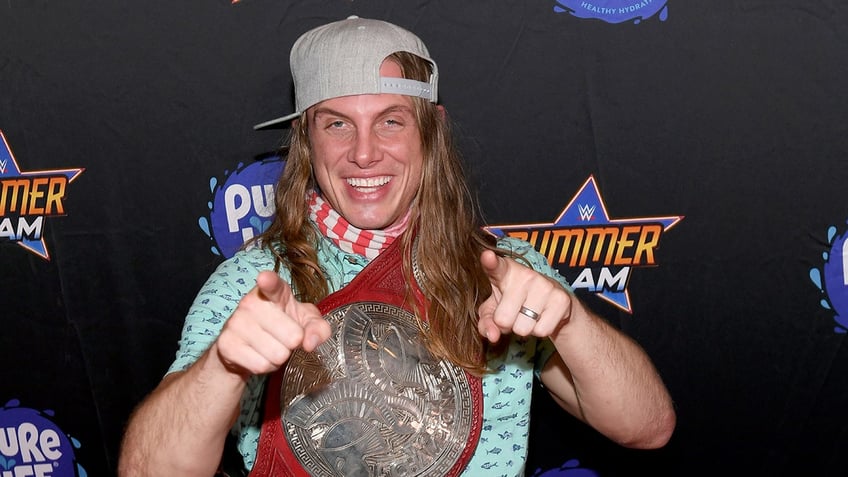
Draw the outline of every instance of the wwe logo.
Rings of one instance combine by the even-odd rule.
[[[578,209],[580,218],[583,221],[591,221],[593,218],[593,216],[596,206],[592,205],[578,205]]]
[[[0,173],[5,174],[6,170],[7,162],[8,164],[8,159],[4,160],[0,160]]]

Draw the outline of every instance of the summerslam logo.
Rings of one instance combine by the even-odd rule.
[[[274,186],[286,162],[278,156],[274,156],[268,159],[254,162],[246,166],[240,163],[233,172],[225,171],[222,182],[213,176],[209,183],[212,197],[208,203],[209,217],[200,217],[199,226],[213,242],[211,252],[229,259],[245,242],[267,229],[271,222],[271,218],[274,212]]]
[[[844,230],[840,233],[836,226],[830,226],[827,231],[827,243],[828,249],[822,253],[824,261],[822,268],[812,268],[809,272],[811,281],[816,285],[822,295],[820,305],[824,308],[833,312],[836,325],[833,330],[837,333],[844,334],[848,328],[848,230]]]
[[[553,223],[494,226],[486,227],[488,231],[497,236],[508,236],[527,241],[548,260],[549,264],[567,279],[574,290],[594,293],[614,305],[627,312],[632,312],[629,294],[627,287],[633,268],[657,266],[657,251],[664,233],[684,218],[679,216],[615,219],[610,219],[594,178],[591,175]]]
[[[626,22],[637,24],[646,19],[658,14],[659,21],[665,21],[668,17],[668,9],[666,0],[557,0],[553,11],[557,13],[568,13],[578,18],[585,19],[596,19],[615,24]]]
[[[25,172],[21,171],[1,130],[0,132],[3,143],[0,149],[0,240],[15,242],[31,252],[47,260],[50,259],[44,238],[44,222],[46,217],[61,216],[66,215],[64,202],[68,184],[74,181],[84,170],[83,168],[31,171]]]

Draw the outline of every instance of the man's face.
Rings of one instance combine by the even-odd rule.
[[[418,189],[423,168],[423,151],[411,97],[397,94],[369,94],[335,98],[318,103],[307,111],[308,128],[313,154],[313,170],[324,199],[351,224],[362,229],[386,229],[403,220]],[[381,67],[381,77],[401,77],[400,67],[392,61],[385,61]]]

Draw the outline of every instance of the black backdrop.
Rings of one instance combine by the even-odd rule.
[[[848,6],[838,1],[741,0],[708,2],[604,1],[589,2],[519,1],[258,0],[189,2],[6,1],[0,4],[0,126],[20,172],[85,169],[67,184],[63,215],[43,217],[44,258],[12,233],[21,216],[7,209],[0,221],[0,398],[2,427],[14,425],[13,409],[44,410],[55,427],[73,438],[81,475],[113,475],[122,428],[133,406],[155,386],[173,357],[184,313],[204,279],[222,259],[204,226],[214,182],[277,149],[281,132],[253,132],[252,125],[292,110],[287,53],[295,38],[308,28],[352,14],[386,19],[412,29],[426,41],[441,70],[440,96],[451,116],[488,222],[495,224],[552,223],[588,177],[594,177],[611,218],[678,216],[683,219],[663,235],[655,267],[634,268],[627,286],[632,309],[625,311],[594,293],[581,293],[591,306],[641,343],[654,359],[676,402],[680,422],[670,445],[658,451],[623,450],[562,414],[540,393],[534,404],[528,474],[563,475],[848,475],[848,354],[840,308],[846,294],[840,244],[846,228],[848,165]],[[8,160],[0,165],[0,181],[16,174]]]

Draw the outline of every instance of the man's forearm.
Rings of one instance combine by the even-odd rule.
[[[122,445],[118,473],[122,477],[129,477],[153,475],[210,476],[214,473],[219,463],[227,433],[238,413],[240,398],[246,384],[242,377],[228,372],[217,358],[214,345],[188,370],[167,375],[153,392],[134,412],[129,421]]]
[[[543,382],[564,407],[621,445],[638,448],[653,448],[663,446],[668,439],[675,425],[675,415],[670,397],[655,368],[639,345],[628,337],[614,329],[575,300],[572,320],[551,337],[559,354],[550,360],[542,374]]]

